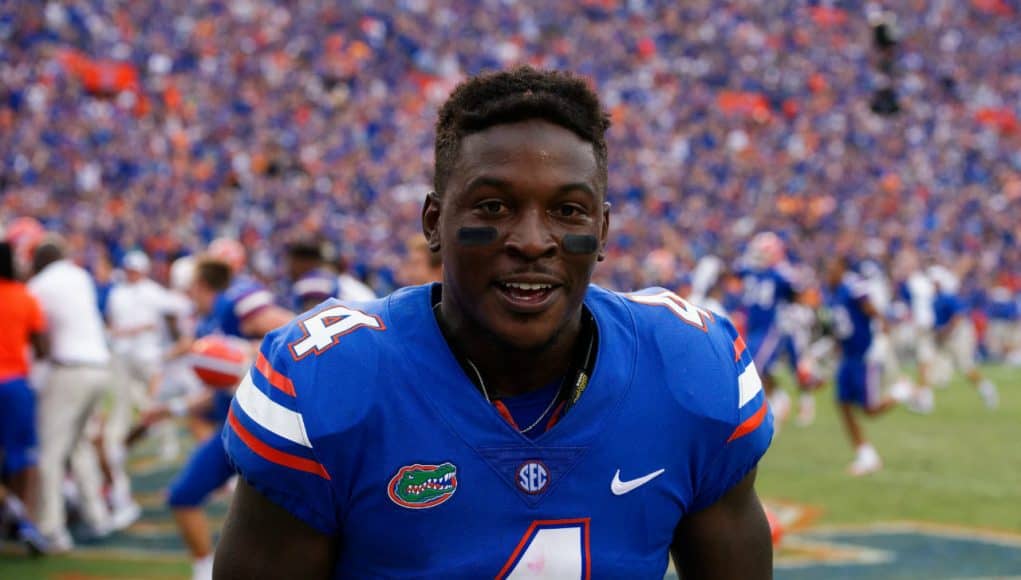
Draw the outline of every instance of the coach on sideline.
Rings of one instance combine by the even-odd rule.
[[[66,258],[63,242],[57,237],[48,237],[36,248],[33,258],[33,275],[28,284],[29,290],[38,298],[48,321],[52,340],[51,367],[40,385],[38,410],[40,491],[38,521],[40,531],[49,541],[54,552],[71,550],[73,543],[67,528],[62,488],[65,472],[64,467],[69,458],[81,495],[85,519],[97,535],[105,535],[111,531],[110,516],[102,495],[102,477],[96,451],[84,435],[86,423],[107,392],[113,379],[110,369],[110,356],[97,303],[94,283],[86,271]]]

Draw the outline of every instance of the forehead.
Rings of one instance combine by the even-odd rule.
[[[593,145],[564,127],[542,120],[529,120],[517,123],[496,125],[467,136],[462,140],[459,155],[452,174],[451,184],[456,191],[477,177],[490,177],[513,183],[538,185],[542,182],[556,187],[563,183],[586,182],[596,191],[598,169]]]

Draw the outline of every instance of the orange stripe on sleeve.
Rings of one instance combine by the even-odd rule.
[[[331,479],[324,466],[317,462],[277,450],[265,444],[244,428],[237,419],[232,408],[228,414],[228,422],[235,433],[252,451],[264,459],[276,464],[317,475],[327,480]]]
[[[764,397],[762,404],[757,412],[739,425],[730,436],[726,442],[729,443],[742,437],[752,432],[759,427],[765,418],[768,411],[767,401]]]
[[[296,396],[293,383],[290,379],[273,369],[268,361],[260,351],[257,357],[255,366],[257,371],[263,375],[273,387],[291,396]]]
[[[739,334],[734,341],[735,357],[735,362],[739,360],[746,349],[746,344],[742,337]]]

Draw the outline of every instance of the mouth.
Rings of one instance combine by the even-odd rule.
[[[498,291],[512,311],[527,314],[537,313],[547,308],[555,299],[561,284],[547,280],[523,281],[513,280],[515,281],[500,281],[495,284]]]

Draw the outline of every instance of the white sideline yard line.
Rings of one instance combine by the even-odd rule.
[[[803,535],[822,534],[842,534],[863,535],[883,533],[894,533],[913,532],[963,540],[981,540],[985,542],[1013,548],[1021,548],[1021,534],[1005,531],[947,524],[913,521],[892,521],[867,524],[828,525],[814,526],[798,533]]]

